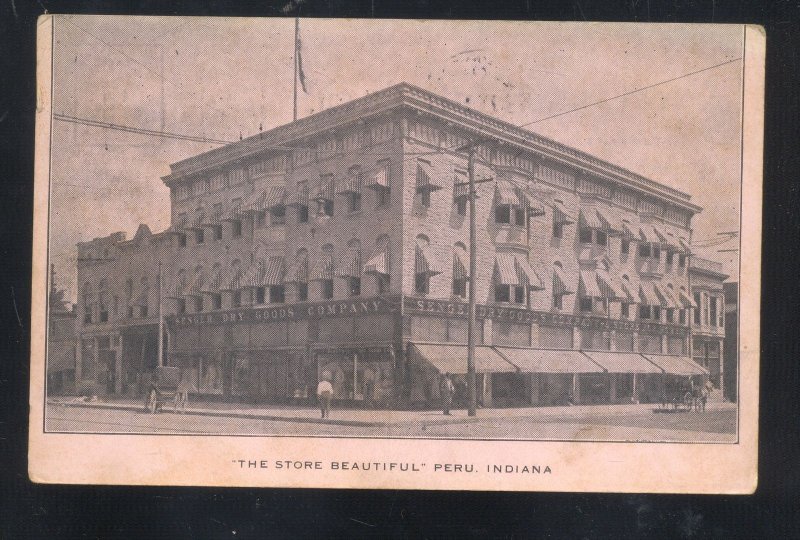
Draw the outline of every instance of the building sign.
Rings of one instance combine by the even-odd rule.
[[[396,312],[399,308],[399,297],[377,297],[351,301],[335,301],[316,303],[300,303],[277,306],[254,307],[240,308],[231,310],[178,315],[169,318],[168,321],[179,327],[207,325],[220,325],[242,323],[264,323],[308,319],[315,319],[331,317],[356,316],[383,314]]]
[[[663,334],[683,336],[687,334],[688,329],[684,327],[634,321],[609,319],[600,317],[579,316],[568,314],[545,312],[512,307],[476,305],[476,318],[481,319],[487,319],[524,324],[534,323],[547,325],[574,326],[591,329],[633,331],[644,333]],[[408,297],[404,297],[403,307],[405,312],[411,314],[426,314],[456,317],[468,317],[468,304],[465,303]]]

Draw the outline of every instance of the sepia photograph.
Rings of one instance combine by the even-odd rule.
[[[177,436],[187,448],[205,441],[266,441],[332,449],[348,440],[364,448],[376,441],[410,455],[426,440],[447,450],[453,461],[385,457],[379,461],[352,457],[321,462],[322,469],[392,475],[418,472],[546,477],[557,466],[529,451],[527,461],[506,462],[499,446],[471,458],[463,443],[627,443],[639,455],[648,448],[706,448],[712,461],[714,448],[748,445],[754,472],[758,389],[758,295],[760,272],[760,159],[747,177],[746,140],[761,135],[760,119],[747,131],[747,50],[755,38],[757,69],[763,69],[763,35],[744,25],[610,24],[450,21],[63,16],[42,18],[50,32],[40,44],[40,70],[49,76],[45,113],[40,110],[36,207],[38,234],[33,289],[40,291],[41,355],[32,354],[31,435],[43,443],[34,451],[54,459],[46,441],[98,440],[112,454],[119,445],[158,447]],[[258,459],[240,453],[227,459],[240,469],[316,469],[318,461]],[[750,289],[749,326],[742,328],[742,289]],[[756,203],[746,215],[747,192]]]

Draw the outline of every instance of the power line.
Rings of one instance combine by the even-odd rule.
[[[101,128],[157,137],[203,143],[217,144],[224,145],[230,144],[234,141],[215,139],[199,136],[169,132],[138,127],[111,123],[85,118],[76,117],[54,112],[53,118],[60,121]]]
[[[517,127],[524,127],[578,111],[586,109],[593,106],[601,104],[623,97],[675,81],[684,78],[710,70],[741,60],[741,58],[736,58],[731,60],[678,76],[640,88],[639,88],[595,102],[566,111],[555,114],[520,125]]]

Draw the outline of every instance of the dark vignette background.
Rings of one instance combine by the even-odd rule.
[[[4,323],[0,346],[0,538],[173,538],[336,537],[577,538],[662,537],[679,538],[800,537],[798,521],[800,482],[797,391],[800,348],[793,332],[798,322],[798,180],[798,58],[800,29],[799,6],[794,1],[654,0],[602,0],[486,2],[450,0],[314,0],[289,2],[304,16],[335,17],[426,18],[754,23],[767,27],[767,70],[765,143],[760,452],[758,493],[750,497],[731,497],[592,494],[521,494],[239,489],[148,488],[33,485],[27,478],[27,420],[35,86],[35,18],[44,12],[101,14],[281,16],[287,1],[182,0],[98,1],[3,0],[0,4],[0,121],[1,177],[0,298]]]

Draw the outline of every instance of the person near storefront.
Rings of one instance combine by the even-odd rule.
[[[323,419],[329,417],[331,400],[333,392],[333,388],[329,380],[330,376],[328,374],[324,374],[317,387],[317,394],[321,411],[321,416]]]

